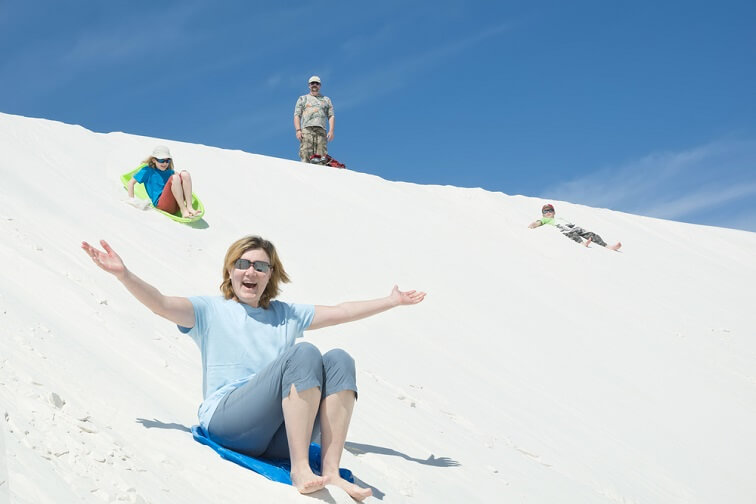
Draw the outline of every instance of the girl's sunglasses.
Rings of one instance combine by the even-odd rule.
[[[165,158],[163,159],[155,159],[156,163],[160,163],[160,164],[168,162],[172,161],[171,160],[171,158]]]
[[[247,270],[251,266],[258,272],[265,273],[269,271],[271,267],[270,264],[264,261],[251,261],[247,259],[237,259],[234,264],[234,268],[241,270]]]

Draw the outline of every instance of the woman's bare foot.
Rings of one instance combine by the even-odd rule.
[[[362,501],[366,498],[372,495],[372,488],[363,488],[344,479],[339,475],[329,475],[329,484],[335,485],[347,492],[352,498],[358,501]]]
[[[292,485],[295,486],[300,493],[305,494],[311,493],[321,489],[329,482],[329,478],[326,476],[317,476],[309,469],[296,473],[292,470],[291,475]]]
[[[605,247],[608,248],[608,249],[617,251],[622,246],[621,242],[617,242],[616,244],[609,246]]]

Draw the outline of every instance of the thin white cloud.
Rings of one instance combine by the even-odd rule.
[[[192,39],[185,25],[196,15],[202,4],[195,2],[186,2],[179,7],[174,6],[169,9],[154,10],[142,15],[114,20],[114,23],[106,23],[82,32],[72,45],[61,55],[60,62],[65,66],[71,65],[81,67],[106,62],[116,62],[152,53],[158,48],[163,52],[169,52]],[[150,30],[149,35],[145,35],[145,18],[156,20],[161,29]],[[170,20],[170,22],[162,22],[158,20]]]
[[[398,35],[405,26],[410,26],[418,20],[414,17],[408,16],[398,17],[391,22],[381,24],[376,30],[367,32],[344,41],[340,47],[342,52],[347,59],[360,58],[366,51],[379,50],[387,44],[391,43]]]
[[[107,65],[122,65],[145,60],[144,56],[154,54],[157,50],[167,53],[181,47],[192,38],[191,31],[185,26],[203,5],[197,1],[183,3],[180,7],[154,6],[148,11],[135,11],[127,6],[124,11],[108,10],[102,22],[91,22],[83,29],[75,25],[65,25],[48,36],[25,41],[8,56],[0,61],[0,79],[13,83],[15,87],[12,91],[17,103],[33,103],[41,97],[48,95],[80,77],[82,72]],[[146,27],[150,25],[148,20],[171,20],[163,24],[164,28],[145,35]],[[14,77],[20,75],[26,77],[22,81]]]
[[[279,73],[271,75],[266,79],[266,83],[267,87],[272,88],[276,88],[280,84],[282,80],[282,76]]]
[[[372,67],[371,71],[361,75],[344,83],[343,87],[351,91],[345,98],[340,99],[339,108],[346,109],[354,107],[383,95],[396,91],[429,69],[440,65],[451,57],[492,37],[500,35],[510,29],[511,23],[503,23],[470,36],[453,41],[426,51],[413,53],[403,59],[385,64],[378,63]],[[375,80],[381,82],[381,88],[377,90],[374,85]]]
[[[647,208],[644,214],[662,218],[674,219],[701,212],[742,200],[749,197],[756,197],[756,183],[742,185],[738,184],[728,187],[706,188],[687,194],[669,201],[659,203],[655,206]]]
[[[584,176],[556,184],[545,189],[541,195],[545,197],[570,201],[598,207],[605,207],[645,215],[669,219],[685,220],[694,215],[700,216],[709,212],[723,213],[727,207],[747,198],[756,196],[756,140],[721,140],[680,152],[654,153],[623,165],[606,167]]]

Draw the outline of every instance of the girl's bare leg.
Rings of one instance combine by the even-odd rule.
[[[327,475],[318,476],[313,473],[309,464],[309,449],[314,422],[317,414],[322,392],[317,386],[300,392],[292,384],[289,396],[282,400],[285,426],[289,445],[292,485],[296,487],[300,493],[311,493],[324,487],[328,480]]]
[[[199,212],[193,210],[191,205],[192,199],[192,185],[191,178],[188,172],[183,171],[171,177],[171,190],[179,207],[182,217],[186,218],[196,216]]]
[[[355,393],[349,389],[330,395],[322,401],[320,409],[320,416],[322,451],[322,475],[328,478],[328,483],[333,484],[343,489],[355,500],[361,501],[372,495],[372,489],[364,488],[343,479],[339,473],[339,466],[346,439],[347,433],[355,402]]]
[[[183,192],[188,213],[192,216],[198,215],[199,211],[193,209],[192,204],[192,182],[190,174],[186,171],[182,171],[180,175],[181,179]]]
[[[179,207],[182,217],[190,217],[193,215],[190,214],[184,199],[184,192],[181,174],[176,174],[171,177],[171,190],[176,201]]]

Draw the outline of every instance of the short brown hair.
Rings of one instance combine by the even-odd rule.
[[[232,299],[238,301],[233,289],[229,271],[234,268],[234,264],[243,254],[249,250],[262,249],[269,255],[272,270],[270,279],[259,301],[260,307],[267,309],[271,300],[275,298],[280,292],[280,284],[291,282],[285,271],[274,246],[271,242],[259,236],[246,236],[233,243],[228,249],[224,260],[223,271],[223,280],[220,285],[220,289],[226,299]]]

